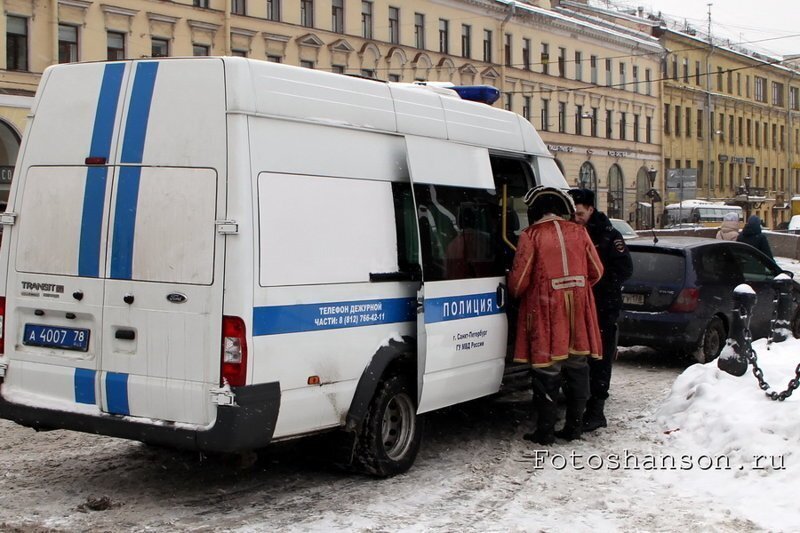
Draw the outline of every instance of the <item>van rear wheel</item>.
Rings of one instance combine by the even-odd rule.
[[[368,412],[357,438],[354,462],[356,466],[375,476],[390,477],[407,471],[412,465],[420,448],[422,433],[422,419],[416,415],[416,401],[408,380],[401,376],[392,376],[380,385],[373,398]]]

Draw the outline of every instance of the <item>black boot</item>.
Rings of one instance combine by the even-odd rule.
[[[555,443],[555,433],[554,429],[557,418],[557,407],[555,402],[548,392],[548,388],[553,391],[553,387],[546,387],[551,383],[542,383],[547,379],[540,377],[534,376],[533,381],[533,398],[532,402],[534,423],[536,428],[534,432],[524,434],[523,438],[541,445],[547,445]]]
[[[583,429],[583,415],[586,405],[586,401],[582,400],[570,399],[567,405],[566,418],[564,427],[555,433],[556,437],[569,441],[580,439]]]
[[[601,399],[591,398],[587,404],[587,408],[583,418],[583,432],[590,432],[602,427],[607,427],[607,421],[604,415],[604,406],[605,400]]]

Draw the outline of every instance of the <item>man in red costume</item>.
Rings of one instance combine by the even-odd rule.
[[[602,277],[603,268],[596,250],[585,229],[579,225],[564,219],[574,214],[574,203],[568,195],[556,188],[539,186],[530,190],[525,197],[531,225],[522,232],[508,281],[511,295],[520,300],[514,361],[532,364],[533,404],[537,428],[523,437],[543,445],[554,443],[556,436],[569,440],[579,438],[582,431],[582,419],[589,393],[589,376],[588,357],[598,358],[602,357],[602,345],[591,287]],[[567,408],[565,426],[560,432],[554,431],[557,415],[555,398],[563,376],[567,383]]]

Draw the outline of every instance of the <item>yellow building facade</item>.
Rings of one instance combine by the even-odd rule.
[[[42,71],[49,65],[66,62],[166,56],[237,55],[389,81],[496,85],[504,94],[496,104],[521,114],[532,122],[553,151],[570,184],[579,184],[596,190],[600,207],[613,216],[643,223],[648,220],[643,194],[650,186],[646,171],[655,170],[659,184],[663,178],[660,123],[661,97],[658,77],[661,48],[656,39],[646,35],[618,32],[561,14],[549,1],[465,0],[395,2],[390,0],[178,0],[167,2],[160,0],[91,1],[87,0],[0,0],[4,14],[0,26],[6,35],[0,61],[0,121],[0,141],[9,143],[5,158],[0,150],[0,167],[12,166],[27,111]],[[0,197],[8,190],[0,181]],[[4,140],[2,128],[10,130]]]

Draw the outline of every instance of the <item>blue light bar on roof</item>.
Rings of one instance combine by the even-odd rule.
[[[487,85],[477,85],[473,86],[458,86],[446,87],[449,89],[456,91],[462,99],[467,100],[485,103],[490,105],[497,101],[500,97],[500,91],[495,87]]]

